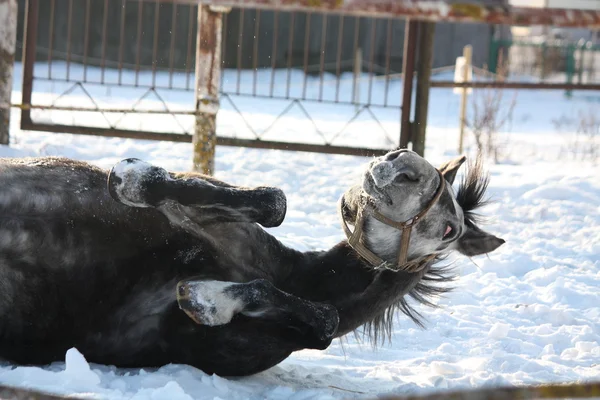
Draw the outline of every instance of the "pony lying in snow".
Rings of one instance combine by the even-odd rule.
[[[406,295],[429,305],[428,297],[448,290],[439,284],[451,279],[446,270],[436,265],[441,257],[454,250],[471,257],[497,249],[504,241],[478,228],[473,210],[480,206],[488,181],[478,164],[470,168],[456,192],[451,187],[464,156],[437,169],[413,152],[398,149],[370,162],[359,185],[352,187],[342,196],[339,208],[347,238],[329,250],[302,252],[287,247],[261,228],[281,225],[286,211],[286,198],[279,189],[266,187],[250,188],[235,187],[208,176],[191,173],[171,173],[136,159],[122,160],[108,172],[82,162],[60,158],[2,159],[0,167],[0,357],[19,364],[44,364],[63,359],[67,349],[75,346],[91,362],[127,367],[156,367],[171,363],[182,363],[225,376],[253,374],[276,365],[298,349],[326,349],[332,340],[361,327],[374,340],[390,333],[393,316],[398,309],[419,323],[419,315],[406,303]]]

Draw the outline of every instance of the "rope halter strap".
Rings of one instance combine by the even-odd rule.
[[[395,270],[403,270],[409,272],[417,272],[424,268],[426,264],[437,256],[436,252],[416,259],[408,262],[408,252],[412,228],[417,224],[438,201],[445,188],[445,179],[440,171],[436,170],[440,179],[440,183],[435,194],[429,203],[418,214],[406,221],[400,222],[391,219],[382,214],[370,203],[358,208],[354,225],[354,231],[352,232],[343,216],[344,199],[343,195],[340,202],[340,212],[342,223],[342,227],[348,240],[349,245],[362,257],[373,266],[376,268],[383,268]],[[387,267],[388,263],[370,250],[365,246],[363,238],[365,221],[367,216],[371,216],[380,222],[401,231],[401,237],[397,260],[396,268]]]

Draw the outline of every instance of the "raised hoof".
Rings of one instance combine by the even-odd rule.
[[[317,312],[317,316],[313,322],[314,332],[316,340],[311,347],[315,349],[324,350],[331,344],[336,335],[339,323],[339,317],[337,309],[333,306],[328,304],[321,304]]]
[[[281,225],[285,218],[287,210],[287,199],[284,193],[281,189],[273,187],[259,187],[254,189],[258,194],[258,198],[260,213],[256,222],[263,226],[268,228],[273,227],[277,227]]]
[[[231,285],[230,283],[214,281],[207,281],[205,282],[180,282],[177,286],[177,299],[179,307],[183,311],[197,324],[211,326],[219,326],[229,323],[238,309],[238,305],[235,300],[227,297],[223,292],[225,288]]]
[[[321,304],[315,303],[314,308],[308,317],[304,318],[288,327],[301,336],[298,339],[304,348],[323,350],[329,347],[336,335],[339,323],[339,317],[336,307],[326,304]]]
[[[109,174],[108,181],[108,189],[110,194],[113,199],[123,204],[133,207],[150,207],[155,206],[158,199],[153,199],[152,193],[152,189],[155,185],[165,181],[171,179],[167,171],[135,158],[125,159],[114,165]]]

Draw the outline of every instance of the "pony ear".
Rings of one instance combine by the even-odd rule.
[[[474,256],[492,252],[506,242],[504,240],[482,230],[474,225],[469,224],[465,226],[466,230],[456,243],[456,250],[467,256]]]
[[[449,161],[443,164],[439,169],[442,174],[448,183],[453,184],[457,173],[462,164],[466,161],[466,157],[464,155]]]

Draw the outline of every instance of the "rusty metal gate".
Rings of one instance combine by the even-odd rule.
[[[215,144],[361,155],[381,154],[392,148],[413,145],[413,150],[423,155],[429,87],[477,87],[596,90],[600,85],[528,83],[502,81],[457,83],[450,81],[430,81],[434,21],[595,27],[600,26],[600,11],[526,8],[508,6],[505,0],[468,1],[469,5],[441,0],[444,7],[430,8],[427,0],[404,2],[365,0],[347,2],[330,0],[317,4],[309,0],[275,1],[197,0],[19,0],[26,3],[24,45],[21,129],[194,143],[194,169],[211,172]],[[411,122],[413,75],[417,71],[415,116]],[[273,134],[277,125],[284,124],[289,137]],[[221,104],[219,133],[216,137],[216,114]],[[263,27],[268,19],[272,25],[267,35]],[[343,123],[332,128],[331,118]],[[229,133],[221,128],[226,124],[232,126]],[[356,124],[365,117],[370,124]],[[376,47],[385,49],[376,57]],[[300,118],[288,117],[293,110]],[[251,25],[253,35],[244,34]],[[65,40],[56,40],[58,31]]]
[[[232,132],[218,132],[217,144],[252,147],[362,155],[380,154],[399,146],[401,88],[400,77],[401,57],[392,57],[391,47],[402,47],[403,21],[398,19],[355,17],[314,13],[243,9],[235,9],[223,17],[221,64],[222,68],[219,92],[222,120],[238,118]],[[199,112],[194,93],[196,46],[206,40],[206,33],[198,29],[198,6],[175,1],[139,0],[29,0],[25,11],[21,129],[142,139],[191,142],[194,132],[194,118]],[[364,141],[344,140],[344,135],[360,119],[369,121],[370,131],[362,134]],[[336,126],[327,128],[328,115],[340,108],[345,108],[344,115]],[[282,123],[289,125],[282,130],[295,132],[283,138],[272,134],[276,126]],[[253,24],[253,38],[243,37],[244,24]],[[385,48],[385,57],[374,58],[376,43]],[[333,40],[336,52],[325,52],[326,42],[330,47]],[[267,33],[262,27],[266,20],[271,22]],[[59,30],[66,41],[56,41]],[[388,123],[381,123],[381,113],[387,116]],[[252,112],[266,115],[259,121]],[[302,119],[303,129],[294,127]],[[295,112],[300,118],[287,118]]]

